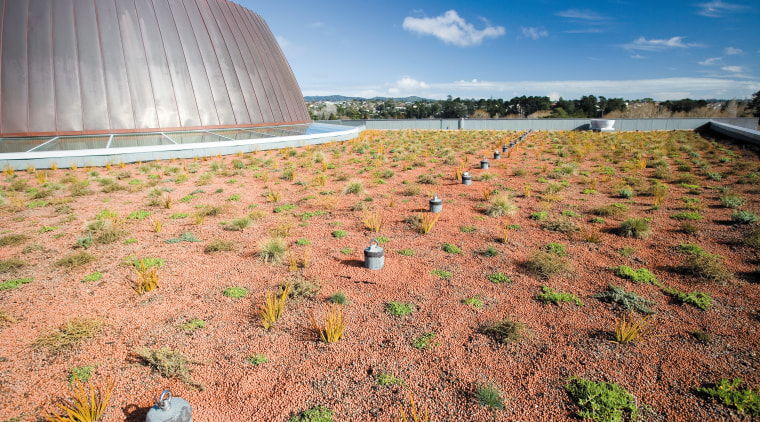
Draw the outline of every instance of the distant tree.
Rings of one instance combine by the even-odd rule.
[[[485,110],[481,109],[477,109],[472,113],[471,117],[474,119],[488,119],[491,117],[489,113]]]
[[[750,111],[754,116],[759,117],[760,117],[760,91],[759,91],[755,93],[754,93],[751,100],[748,102],[747,107],[748,111]]]

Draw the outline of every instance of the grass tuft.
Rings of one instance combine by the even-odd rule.
[[[168,347],[163,347],[156,350],[151,350],[147,348],[138,348],[135,353],[150,367],[157,371],[162,376],[168,378],[175,378],[190,386],[203,390],[204,388],[201,384],[194,381],[190,376],[189,361],[179,350],[173,350]]]
[[[501,392],[496,386],[492,385],[485,385],[477,388],[475,394],[478,401],[482,406],[488,407],[494,410],[503,410],[505,406],[503,401],[501,397]]]
[[[275,296],[275,294],[271,292],[266,292],[264,303],[259,308],[259,314],[263,327],[267,330],[271,329],[279,319],[288,300],[292,287],[292,283],[286,283],[281,286],[281,291],[279,297]]]
[[[509,318],[505,318],[505,319],[486,326],[481,329],[481,332],[496,341],[503,344],[507,344],[521,340],[526,335],[528,328],[526,324],[522,322],[513,320]]]
[[[102,330],[103,321],[99,318],[75,318],[67,321],[60,327],[41,335],[32,343],[32,348],[40,350],[45,350],[51,353],[61,353],[73,349],[86,340],[93,338]]]
[[[647,238],[651,233],[651,229],[648,220],[643,218],[631,218],[623,221],[618,229],[618,234],[624,237],[643,239]]]
[[[614,338],[616,343],[623,344],[630,342],[643,341],[649,336],[653,327],[651,324],[651,319],[654,315],[649,315],[642,317],[637,317],[634,314],[632,309],[628,315],[622,314],[615,322],[615,329]]]
[[[75,394],[71,401],[71,404],[58,404],[58,407],[66,413],[65,416],[58,414],[51,414],[45,417],[47,421],[58,422],[84,422],[97,421],[103,418],[104,414],[114,390],[114,384],[112,379],[105,388],[97,387],[90,383],[89,395],[86,392],[79,379],[75,379],[76,383]]]

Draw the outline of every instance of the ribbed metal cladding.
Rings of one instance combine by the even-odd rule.
[[[161,131],[285,124],[311,122],[302,94],[291,68],[264,20],[254,12],[226,0],[0,0],[0,137]]]

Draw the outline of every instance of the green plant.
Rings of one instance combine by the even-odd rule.
[[[73,349],[86,340],[93,338],[100,332],[103,324],[102,320],[98,318],[74,318],[67,321],[59,327],[43,334],[36,338],[32,345],[33,348],[39,350],[46,350],[51,353],[59,353]]]
[[[499,253],[497,249],[492,245],[489,245],[487,248],[479,252],[482,255],[488,257],[494,257],[498,255]]]
[[[340,229],[332,232],[332,236],[335,238],[342,238],[346,236],[347,234],[345,230]]]
[[[225,289],[224,288],[223,295],[226,297],[237,299],[243,298],[248,295],[248,290],[243,287],[232,286]]]
[[[80,252],[76,253],[72,253],[68,254],[61,258],[55,261],[55,265],[59,267],[73,268],[85,265],[97,259],[94,255],[86,252]]]
[[[204,253],[209,253],[227,251],[231,251],[235,249],[234,243],[230,241],[222,239],[215,239],[208,244],[204,249]]]
[[[136,350],[135,352],[143,361],[147,365],[156,371],[162,376],[168,378],[176,378],[188,385],[198,389],[203,390],[202,384],[193,381],[190,375],[190,370],[188,366],[189,360],[178,350],[173,350],[168,347],[163,347],[154,351],[144,347]]]
[[[483,303],[479,296],[473,296],[475,297],[464,298],[460,301],[464,304],[472,307],[476,309],[479,309],[483,307]]]
[[[440,342],[435,342],[436,334],[432,332],[428,332],[414,339],[413,343],[413,347],[418,350],[426,350],[440,345]]]
[[[379,372],[381,373],[376,374],[375,377],[377,384],[381,386],[398,385],[404,386],[406,382],[402,379],[398,378],[393,375],[389,373]]]
[[[625,265],[610,268],[616,276],[634,281],[638,283],[649,283],[660,287],[662,284],[656,277],[656,276],[644,268],[642,268],[635,270],[632,268]]]
[[[732,380],[728,379],[722,379],[717,383],[709,387],[700,387],[696,388],[696,392],[707,397],[714,399],[727,406],[735,408],[741,412],[752,416],[756,416],[760,415],[760,396],[757,391],[747,388],[739,388],[742,383],[742,378],[736,378]]]
[[[414,256],[415,253],[414,250],[410,249],[402,249],[397,251],[398,254],[404,256]]]
[[[458,247],[455,245],[447,243],[444,243],[442,249],[446,252],[452,254],[461,254],[462,250]]]
[[[635,195],[633,190],[630,188],[626,187],[618,190],[618,195],[623,198],[628,199],[632,198]]]
[[[498,272],[497,273],[493,273],[488,275],[487,277],[489,281],[495,284],[512,283],[510,277],[505,274]]]
[[[528,328],[526,324],[522,322],[514,320],[510,318],[506,318],[492,324],[482,327],[481,332],[496,341],[503,344],[507,344],[521,340],[527,332]]]
[[[739,208],[745,204],[745,199],[737,195],[733,194],[727,194],[720,197],[720,201],[723,206],[727,208],[731,208],[735,209]]]
[[[629,315],[623,314],[615,320],[615,328],[614,339],[616,343],[623,344],[630,342],[643,341],[649,336],[653,327],[650,322],[653,315],[649,315],[642,317],[635,316],[631,308]]]
[[[730,217],[732,222],[736,224],[752,224],[757,223],[760,219],[754,212],[747,210],[736,210],[732,212]]]
[[[261,354],[254,354],[256,355],[249,356],[246,360],[251,364],[255,366],[259,366],[263,364],[268,362],[268,358],[265,355]]]
[[[353,249],[352,248],[344,247],[345,248],[341,248],[340,251],[342,254],[349,255],[353,253]]]
[[[681,303],[686,303],[696,307],[702,310],[709,310],[714,305],[711,294],[697,291],[689,293],[682,292],[674,288],[667,287],[663,288],[663,292],[671,296],[677,301]]]
[[[448,279],[452,277],[452,273],[448,271],[439,269],[434,269],[431,273],[443,279]]]
[[[292,289],[292,283],[286,283],[280,286],[282,287],[278,298],[271,292],[266,292],[264,303],[259,308],[259,314],[263,327],[268,331],[278,321],[283,311]]]
[[[577,212],[570,210],[564,210],[560,213],[563,217],[576,218],[580,217],[580,213],[579,215]]]
[[[578,416],[582,418],[597,421],[620,421],[627,420],[634,421],[638,420],[638,408],[636,398],[615,383],[595,382],[573,376],[565,386],[565,390],[580,408]]]
[[[460,226],[459,228],[462,233],[470,233],[475,231],[476,229],[476,227],[472,226]]]
[[[680,220],[699,220],[703,219],[703,216],[697,212],[681,212],[672,216],[672,218]]]
[[[304,411],[300,413],[292,418],[287,421],[289,422],[332,422],[333,411],[327,408],[321,406],[317,406],[310,409]]]
[[[259,255],[265,263],[278,264],[284,259],[287,254],[287,245],[283,239],[278,236],[263,240],[259,245]]]
[[[624,237],[629,237],[641,239],[647,238],[651,233],[651,231],[648,220],[643,218],[631,218],[623,221],[618,229],[618,234]]]
[[[169,244],[173,244],[181,242],[201,242],[201,240],[196,237],[195,236],[192,232],[183,232],[181,236],[177,238],[165,239],[165,243]]]
[[[385,304],[385,309],[390,315],[398,317],[404,316],[410,314],[414,311],[414,303],[406,303],[391,301]]]
[[[27,278],[11,279],[0,284],[0,291],[17,289],[18,288],[25,284],[27,284],[33,281],[33,278],[29,277],[25,277]]]
[[[96,271],[92,273],[85,276],[81,281],[84,282],[94,282],[99,281],[102,279],[103,275],[100,271]]]
[[[543,249],[548,252],[553,254],[559,257],[563,257],[567,256],[567,253],[565,249],[564,245],[558,243],[552,242],[551,242],[544,245]]]
[[[276,213],[280,213],[291,210],[297,208],[296,205],[288,204],[285,204],[274,207],[273,212]]]
[[[100,420],[104,415],[113,392],[114,386],[113,380],[110,381],[105,388],[98,387],[96,392],[95,386],[91,384],[89,394],[86,393],[80,381],[76,378],[76,386],[75,394],[70,405],[58,404],[58,407],[66,413],[65,416],[58,414],[51,414],[46,416],[46,421],[59,422],[92,422]]]
[[[296,240],[296,245],[301,246],[311,245],[310,244],[312,243],[307,239],[300,238]]]
[[[623,288],[609,283],[607,290],[591,297],[609,303],[616,303],[628,310],[635,310],[638,312],[645,314],[652,314],[656,312],[649,308],[655,302],[645,299],[633,292],[628,292]]]
[[[615,203],[606,205],[594,207],[590,212],[595,215],[602,216],[611,217],[615,217],[619,216],[628,211],[628,207],[624,204],[618,203]]]
[[[583,306],[583,301],[575,295],[571,293],[561,292],[556,291],[548,286],[542,286],[542,293],[539,293],[536,297],[536,299],[546,304],[552,303],[558,305],[563,302],[571,303],[579,306]]]
[[[342,305],[335,304],[333,303],[328,305],[323,324],[319,324],[314,316],[313,312],[309,312],[309,319],[310,325],[313,331],[318,334],[319,339],[325,343],[331,343],[339,341],[343,336],[345,328],[345,315]]]
[[[199,328],[205,328],[206,324],[205,321],[195,318],[193,318],[180,325],[180,329],[181,328],[185,331],[191,332]]]
[[[541,221],[545,220],[548,216],[548,213],[543,211],[539,211],[541,212],[535,212],[530,215],[530,218],[537,221]]]
[[[150,211],[142,210],[138,210],[130,213],[127,218],[131,220],[143,220],[148,217],[152,215]]]
[[[77,367],[73,367],[70,371],[69,380],[69,384],[73,386],[78,381],[85,383],[91,378],[95,369],[99,365],[95,364],[96,365],[88,365]]]
[[[501,397],[501,392],[496,386],[492,385],[483,385],[476,389],[475,395],[479,403],[483,406],[489,407],[495,410],[503,410],[505,405]]]
[[[341,291],[337,291],[329,297],[328,296],[328,301],[329,301],[333,303],[344,305],[347,301],[346,295],[345,293]]]
[[[691,333],[694,338],[698,341],[703,344],[710,344],[712,341],[712,336],[708,333],[702,330],[698,329]]]

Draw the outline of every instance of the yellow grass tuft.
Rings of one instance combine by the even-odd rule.
[[[615,327],[615,342],[622,344],[630,342],[641,341],[645,340],[650,334],[653,327],[651,323],[651,319],[654,315],[648,315],[640,318],[635,316],[632,309],[627,317],[624,313],[620,318],[616,318]]]
[[[159,278],[158,273],[158,265],[147,267],[143,259],[140,259],[139,265],[136,269],[137,275],[137,280],[136,285],[134,288],[139,295],[153,290],[159,287],[158,282]]]
[[[441,214],[437,213],[424,212],[419,214],[420,222],[418,228],[420,234],[426,234],[430,232],[437,221]]]
[[[45,417],[46,421],[57,422],[92,422],[100,420],[104,415],[107,406],[113,393],[114,385],[113,380],[110,380],[104,391],[98,386],[96,394],[96,389],[91,382],[90,387],[89,396],[85,391],[79,379],[75,377],[77,386],[73,399],[73,403],[70,405],[57,404],[59,408],[66,412],[66,415],[52,414]]]
[[[259,308],[259,313],[263,327],[267,330],[273,328],[276,322],[280,317],[283,311],[289,295],[293,287],[292,283],[283,284],[282,292],[278,299],[273,292],[266,292],[264,303]]]
[[[309,319],[311,327],[318,335],[321,341],[328,343],[336,342],[342,338],[344,333],[345,325],[344,311],[342,306],[338,304],[329,304],[328,306],[323,325],[318,324],[313,312],[309,312]]]
[[[386,217],[378,211],[372,212],[373,211],[364,210],[362,213],[362,221],[365,227],[371,231],[376,233],[380,231],[386,220]]]
[[[414,400],[413,396],[410,391],[410,398],[411,406],[408,417],[407,416],[404,411],[404,406],[400,404],[400,415],[397,420],[400,422],[428,422],[429,420],[427,405],[424,410],[424,415],[418,413]]]

